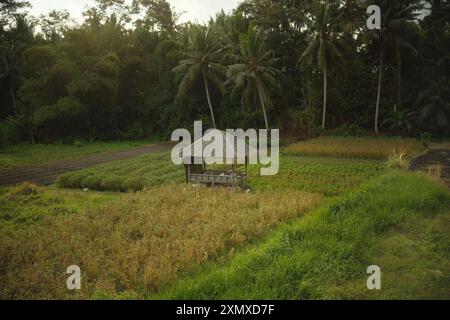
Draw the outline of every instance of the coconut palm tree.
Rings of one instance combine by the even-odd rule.
[[[214,32],[209,28],[201,26],[192,26],[189,31],[188,38],[188,45],[185,52],[187,59],[180,61],[179,65],[172,70],[177,73],[185,73],[179,87],[176,98],[186,95],[191,86],[200,80],[203,82],[207,100],[209,107],[213,126],[216,128],[216,123],[210,95],[210,86],[213,86],[223,94],[223,81],[225,69],[221,62],[221,58],[224,48],[220,40]]]
[[[270,107],[272,103],[269,93],[270,89],[280,89],[280,85],[279,80],[281,76],[280,72],[275,66],[277,60],[274,56],[272,51],[266,50],[263,42],[254,28],[250,28],[246,35],[241,37],[239,54],[235,54],[229,55],[234,62],[229,68],[227,74],[228,79],[225,84],[232,84],[232,93],[240,92],[242,95],[241,101],[242,105],[246,105],[259,101],[263,112],[266,129],[270,131],[266,107]]]
[[[328,2],[319,2],[312,6],[310,14],[305,16],[305,20],[306,26],[310,35],[310,39],[309,44],[300,57],[299,62],[302,65],[315,65],[323,74],[323,107],[322,128],[325,129],[326,123],[327,99],[328,78],[327,74],[329,65],[338,61],[343,62],[344,58],[344,50],[346,39],[343,32],[345,24],[343,16],[333,5]]]
[[[420,8],[414,3],[405,4],[402,0],[378,0],[376,1],[368,1],[372,4],[378,5],[382,11],[381,20],[381,30],[370,31],[367,35],[374,36],[378,40],[379,46],[378,88],[377,91],[377,98],[375,112],[375,119],[374,130],[378,135],[379,129],[379,118],[383,76],[383,70],[385,66],[385,51],[388,44],[395,48],[397,59],[397,104],[401,99],[401,48],[408,48],[415,52],[414,46],[408,41],[407,30],[412,30],[413,26],[409,23],[415,21],[418,15],[416,11]]]

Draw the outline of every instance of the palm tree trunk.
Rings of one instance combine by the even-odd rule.
[[[203,74],[205,89],[207,97],[208,103],[209,106],[212,119],[212,121],[214,129],[217,129],[216,126],[214,114],[213,109],[211,102],[210,96],[206,74],[205,70],[203,70]]]
[[[270,130],[270,126],[269,128],[268,120],[266,112],[265,105],[263,97],[261,90],[258,90],[258,92],[262,108],[264,116],[264,117],[266,128],[269,132]]]
[[[15,95],[12,83],[10,82],[9,84],[9,88],[11,100],[13,105],[15,115],[16,114],[18,113],[16,99],[15,100]]]
[[[401,108],[402,98],[402,77],[401,79],[402,71],[402,64],[401,49],[398,43],[396,43],[397,64],[397,107]]]
[[[380,56],[379,76],[378,83],[378,89],[376,106],[375,115],[375,133],[378,134],[379,132],[378,124],[379,116],[380,102],[381,98],[382,80],[383,58],[384,54],[383,53],[383,49],[381,49]]]
[[[325,56],[324,63],[324,71],[323,88],[324,90],[323,95],[324,93],[323,102],[323,112],[322,125],[322,129],[325,130],[326,122],[327,101],[327,67],[326,58]]]

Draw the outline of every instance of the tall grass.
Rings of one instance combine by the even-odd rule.
[[[182,185],[167,185],[124,197],[119,203],[99,209],[89,210],[84,214],[49,217],[34,227],[13,232],[0,232],[0,298],[37,298],[41,299],[58,298],[89,298],[97,292],[110,295],[122,294],[131,291],[144,295],[172,282],[193,266],[220,256],[226,257],[243,244],[259,237],[275,226],[306,213],[321,200],[321,196],[296,192],[272,193],[247,193]],[[70,265],[79,265],[82,271],[82,290],[74,292],[67,290],[65,269]]]
[[[447,189],[427,180],[420,176],[401,173],[390,173],[372,181],[359,190],[337,199],[316,210],[303,219],[299,219],[290,225],[281,228],[263,242],[240,253],[229,263],[223,265],[213,264],[151,298],[177,299],[320,299],[357,298],[376,299],[380,298],[399,299],[450,299],[450,195]],[[374,264],[379,265],[382,271],[382,291],[369,291],[366,286],[366,268]]]
[[[284,151],[287,155],[306,156],[318,156],[342,158],[382,159],[387,159],[391,153],[395,150],[406,155],[411,156],[423,149],[420,143],[414,139],[392,138],[349,138],[327,137],[323,137],[312,140],[297,143],[287,147]]]

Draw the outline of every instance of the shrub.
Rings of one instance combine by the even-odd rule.
[[[13,118],[8,118],[8,119],[1,121],[0,122],[0,146],[5,146],[9,145],[16,144],[22,141],[23,125],[17,120]]]

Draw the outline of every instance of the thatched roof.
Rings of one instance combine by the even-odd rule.
[[[257,157],[258,153],[257,149],[244,142],[246,141],[224,131],[215,129],[211,130],[201,138],[196,141],[189,146],[182,149],[180,156],[182,156],[184,164],[189,159],[195,158],[203,160],[213,161],[222,160],[224,164],[228,158],[228,160],[233,160],[237,159],[238,142],[245,144],[245,152],[247,157]],[[213,145],[216,139],[220,139],[222,143],[223,149],[221,156],[219,151],[215,156],[209,157],[204,157],[203,152],[208,145]],[[196,148],[202,150],[202,154],[195,154]],[[191,157],[187,156],[190,152]],[[233,152],[230,155],[230,151],[235,151]]]

